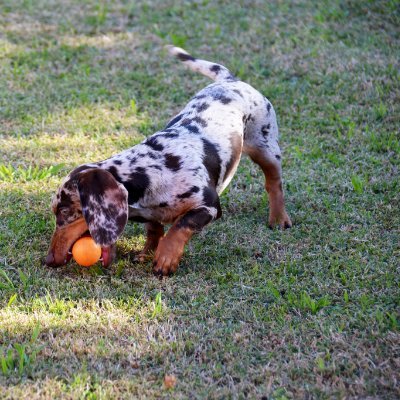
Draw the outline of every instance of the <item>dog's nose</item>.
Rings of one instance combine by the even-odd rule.
[[[46,255],[45,264],[50,267],[54,267],[55,265],[55,261],[53,252],[49,252],[47,256]]]

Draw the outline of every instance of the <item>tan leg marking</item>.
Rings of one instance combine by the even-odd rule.
[[[252,160],[260,166],[265,176],[265,188],[269,197],[270,212],[269,219],[269,226],[272,228],[277,225],[282,229],[291,228],[292,223],[285,209],[284,195],[283,192],[281,174],[281,167],[279,161],[271,161],[265,158],[261,153],[255,152],[248,153]]]
[[[175,272],[177,268],[184,251],[185,246],[194,233],[192,229],[185,227],[177,228],[177,223],[175,223],[169,230],[165,237],[160,240],[154,257],[153,266],[154,264],[153,272],[158,275],[166,276]]]
[[[278,224],[282,229],[290,228],[292,225],[291,221],[285,209],[284,198],[282,186],[281,178],[275,178],[271,177],[271,170],[269,169],[267,173],[264,171],[266,178],[265,188],[268,193],[269,197],[270,210],[269,219],[269,226],[272,228]]]

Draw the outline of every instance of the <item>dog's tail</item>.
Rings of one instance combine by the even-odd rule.
[[[194,71],[199,72],[217,82],[226,81],[232,81],[236,80],[236,79],[227,68],[219,64],[200,59],[195,58],[181,48],[170,45],[167,46],[167,48],[170,54],[176,57],[186,65],[190,69]]]

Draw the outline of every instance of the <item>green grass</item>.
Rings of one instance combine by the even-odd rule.
[[[256,398],[260,399],[323,398],[398,398],[400,333],[399,251],[400,85],[400,18],[398,1],[206,1],[93,1],[3,0],[0,11],[0,398],[122,399],[127,398]],[[100,160],[135,144],[164,125],[209,80],[188,71],[167,56],[162,47],[169,42],[183,46],[196,55],[222,63],[266,95],[275,106],[280,127],[287,207],[295,226],[289,231],[270,231],[267,227],[268,206],[260,170],[244,158],[232,183],[221,199],[224,216],[191,241],[176,275],[161,282],[151,274],[151,264],[137,265],[133,256],[145,243],[142,225],[130,224],[118,243],[118,259],[110,270],[81,268],[74,264],[52,271],[42,265],[54,225],[50,209],[50,198],[67,172],[80,163]],[[167,389],[163,377],[174,375],[177,385]]]

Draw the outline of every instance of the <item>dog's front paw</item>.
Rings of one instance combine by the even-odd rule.
[[[269,228],[272,229],[275,227],[279,227],[281,229],[287,229],[292,227],[292,223],[288,215],[285,210],[282,214],[278,215],[270,215],[269,220]]]
[[[160,241],[154,256],[153,265],[153,274],[163,276],[168,276],[172,274],[176,271],[181,258],[183,254],[184,246],[177,245],[174,241],[164,238],[160,240]]]

